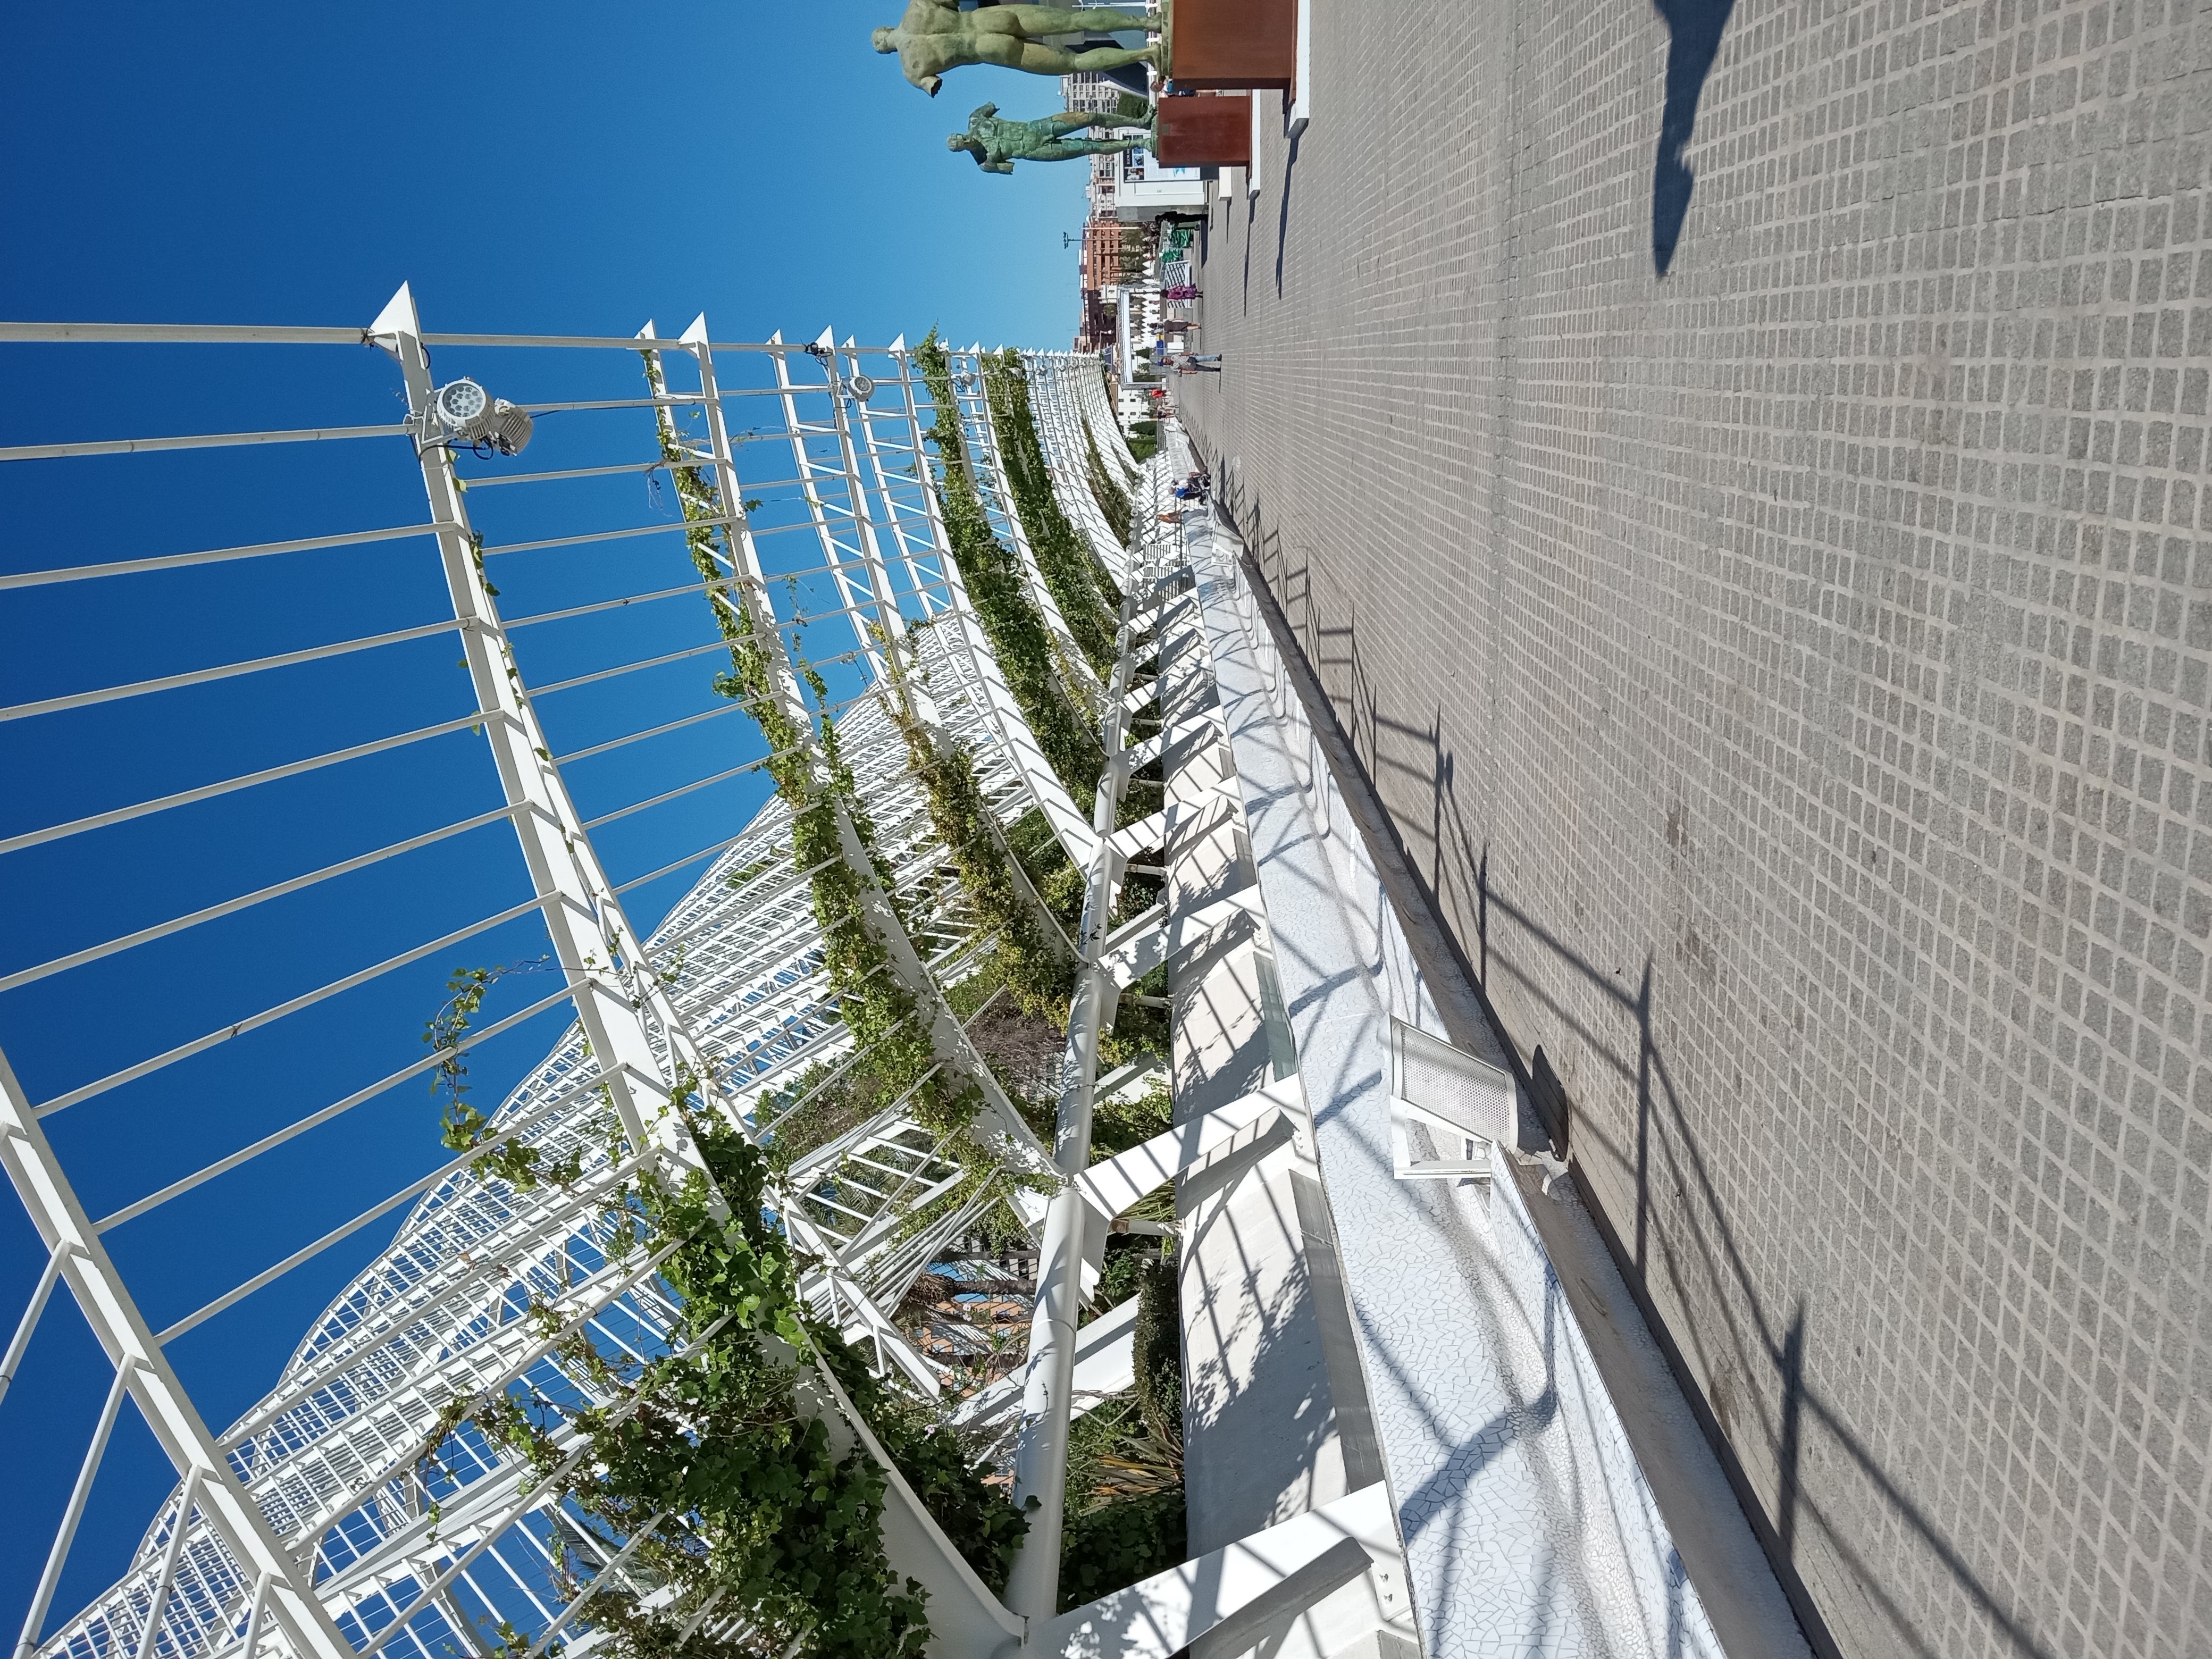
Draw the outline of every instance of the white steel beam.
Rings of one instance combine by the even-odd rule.
[[[367,427],[189,435],[165,438],[92,441],[0,448],[0,462],[62,459],[192,449],[407,435],[408,428],[404,424]]]
[[[282,1549],[262,1516],[237,1485],[228,1462],[161,1351],[64,1172],[6,1058],[0,1053],[0,1161],[95,1334],[173,1465],[188,1483],[197,1481],[203,1515],[222,1545],[249,1575],[267,1575],[273,1591],[273,1610],[300,1654],[315,1659],[349,1659],[351,1651],[294,1561]]]
[[[404,285],[369,331],[400,363],[410,410],[423,436],[417,448],[447,583],[482,721],[559,968],[568,982],[608,1095],[634,1148],[650,1145],[647,1127],[670,1114],[669,1086],[639,1014],[637,965],[630,960],[632,941],[609,894],[592,892],[586,873],[587,840],[523,690],[489,586],[481,570],[449,448],[429,439],[436,428],[431,408],[434,389],[410,291]],[[682,1132],[672,1122],[664,1144],[673,1152]]]
[[[58,1251],[50,1251],[45,1266],[3,1357],[0,1357],[0,1398],[3,1400],[27,1351],[61,1272],[64,1255]]]
[[[1099,959],[1126,855],[1117,845],[1113,829],[1127,777],[1123,702],[1132,673],[1133,598],[1124,594],[1103,736],[1108,760],[1097,789],[1092,826],[1095,837],[1077,944],[1080,962],[1067,1024],[1054,1152],[1055,1164],[1067,1183],[1048,1206],[1038,1264],[1037,1287],[1024,1387],[1023,1418],[1015,1456],[1013,1498],[1030,1514],[1030,1528],[1017,1547],[1006,1593],[1007,1606],[1036,1626],[1050,1618],[1057,1607],[1073,1372],[1089,1237],[1095,1224],[1075,1181],[1088,1165],[1099,1034],[1117,998],[1117,986]]]
[[[197,1475],[187,1477],[178,1492],[174,1514],[155,1579],[151,1589],[141,1638],[135,1653],[135,1659],[153,1659],[172,1592],[198,1490]]]
[[[1170,1659],[1206,1638],[1207,1652],[1231,1655],[1256,1649],[1279,1659],[1327,1659],[1363,1638],[1386,1630],[1406,1642],[1417,1640],[1402,1558],[1389,1493],[1380,1481],[1042,1624],[1024,1651],[1042,1659]]]
[[[833,349],[829,362],[831,400],[842,469],[858,532],[860,556],[866,578],[864,598],[848,604],[860,644],[872,648],[876,641],[863,619],[863,613],[872,610],[884,648],[893,659],[889,672],[895,678],[904,675],[903,650],[907,624],[884,555],[854,445],[849,407],[857,410],[863,401],[848,389],[860,368],[857,353],[846,352],[852,375],[839,374],[840,354]],[[934,727],[934,709],[929,709],[930,723]],[[781,368],[787,361],[780,356],[775,361]],[[831,556],[826,537],[825,556]]]
[[[187,790],[0,840],[0,854],[68,837],[292,776],[471,728],[481,717],[471,714],[437,724]]]
[[[1187,1121],[1114,1158],[1089,1166],[1075,1178],[1076,1188],[1103,1222],[1117,1218],[1163,1183],[1198,1169],[1214,1155],[1264,1130],[1279,1115],[1288,1111],[1297,1121],[1304,1113],[1303,1087],[1295,1074]]]
[[[21,986],[307,888],[504,819],[510,809],[499,808],[203,908],[1,977],[0,993]]]
[[[778,348],[771,356],[790,442],[811,523],[848,606],[866,603],[871,596],[866,583],[854,577],[830,527],[830,506],[821,490],[821,480],[839,472],[808,453],[806,432],[798,416],[797,398],[802,390],[792,378],[787,349],[782,348],[780,330],[774,338]],[[887,673],[882,655],[862,624],[854,625],[872,669],[872,678],[880,684]],[[830,383],[826,389],[841,441],[844,438],[834,359],[824,367]],[[692,327],[703,342],[704,333],[696,321]],[[828,350],[820,341],[814,349]]]

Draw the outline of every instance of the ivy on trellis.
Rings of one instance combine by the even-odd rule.
[[[1081,419],[1086,449],[1086,479],[1111,531],[1124,548],[1129,544],[1134,508],[1127,489],[1113,477],[1098,447],[1088,419]]]
[[[696,1079],[679,1066],[671,1102],[702,1162],[672,1188],[652,1174],[600,1191],[613,1256],[634,1243],[674,1244],[659,1271],[682,1307],[668,1354],[605,1353],[542,1302],[528,1314],[588,1401],[565,1405],[520,1382],[492,1396],[451,1401],[422,1451],[427,1464],[465,1421],[522,1455],[537,1486],[595,1532],[605,1553],[556,1543],[562,1591],[592,1594],[585,1620],[621,1659],[920,1654],[929,1635],[921,1587],[891,1572],[880,1539],[887,1477],[860,1444],[836,1450],[821,1373],[835,1376],[921,1501],[988,1583],[1000,1588],[1027,1523],[930,1408],[894,1393],[804,1308],[797,1287],[804,1263],[769,1209],[770,1159],[732,1126],[698,1109]],[[844,1086],[890,1102],[966,1151],[977,1090],[937,1068],[923,1011],[895,972],[864,911],[878,855],[819,675],[801,662],[795,670],[816,701],[811,716],[778,694],[768,605],[748,606],[720,490],[661,406],[660,450],[684,514],[684,538],[731,659],[714,690],[744,704],[770,745],[766,768],[791,812],[793,866],[808,872],[829,992],[861,1059]],[[939,495],[970,598],[1043,751],[1073,793],[1095,788],[1103,754],[1054,667],[1053,642],[1009,553],[992,535],[965,459],[943,349],[933,333],[917,355],[938,403]],[[999,977],[1029,1014],[1064,1011],[1071,970],[1023,893],[968,751],[927,732],[905,698],[896,663],[889,692],[937,834],[957,869]],[[556,1161],[498,1130],[465,1102],[460,1058],[469,1023],[495,981],[527,964],[458,973],[425,1036],[442,1055],[436,1077],[448,1146],[486,1148],[477,1172],[525,1188],[550,1178],[574,1190],[585,1179],[580,1146]],[[1024,391],[1017,419],[1002,367],[993,408],[1006,399],[1025,477],[1045,479]],[[620,1167],[633,1152],[610,1115],[606,1168]],[[656,356],[645,354],[654,396],[666,391]],[[1060,578],[1083,571],[1054,548]],[[1095,586],[1079,615],[1101,609]],[[602,1564],[626,1549],[619,1573]]]
[[[929,1636],[921,1586],[891,1571],[880,1540],[887,1477],[858,1442],[836,1450],[818,1372],[811,1410],[801,1392],[817,1366],[837,1377],[926,1507],[987,1582],[1000,1587],[1027,1520],[988,1483],[988,1472],[926,1407],[893,1397],[829,1328],[806,1315],[797,1290],[802,1264],[768,1208],[769,1160],[733,1128],[698,1110],[694,1079],[680,1070],[672,1098],[702,1163],[674,1187],[648,1176],[605,1193],[599,1214],[621,1244],[676,1243],[659,1272],[682,1305],[670,1352],[648,1359],[597,1347],[583,1324],[570,1332],[556,1308],[534,1300],[528,1315],[588,1403],[563,1405],[521,1382],[488,1397],[455,1399],[434,1425],[421,1459],[432,1469],[447,1437],[465,1421],[526,1461],[532,1489],[558,1499],[580,1534],[591,1522],[599,1561],[556,1534],[556,1566],[565,1599],[592,1591],[586,1623],[604,1634],[617,1659],[740,1659],[769,1653],[853,1659],[921,1654]],[[628,1552],[619,1573],[600,1565],[620,1550]],[[610,1161],[625,1155],[617,1130]]]
[[[1046,917],[1021,888],[1021,880],[980,783],[972,756],[964,746],[932,732],[894,685],[886,705],[907,745],[910,768],[921,784],[931,824],[952,861],[979,934],[986,941],[999,979],[1025,1015],[1064,1022],[1073,983],[1073,952],[1049,933]]]
[[[936,486],[951,551],[1006,683],[1048,763],[1074,799],[1087,800],[1094,793],[1105,762],[1102,741],[1078,706],[1055,664],[1055,642],[1026,586],[1018,558],[995,538],[969,467],[945,349],[933,329],[914,353],[937,410],[925,434],[939,452]]]
[[[438,1057],[431,1079],[431,1092],[443,1101],[440,1120],[442,1144],[456,1153],[484,1149],[469,1167],[478,1176],[499,1179],[522,1192],[532,1191],[543,1182],[570,1188],[581,1176],[584,1152],[579,1145],[560,1158],[549,1158],[518,1135],[503,1132],[467,1100],[466,1038],[471,1021],[494,983],[509,975],[544,971],[555,965],[548,956],[490,967],[457,969],[448,978],[447,1000],[426,1024],[422,1038]]]
[[[1121,596],[1109,574],[1085,544],[1059,504],[1035,422],[1027,374],[1018,352],[1012,347],[982,358],[989,410],[1016,508],[1048,588],[1077,643],[1102,679],[1112,672]]]
[[[664,404],[658,409],[659,444],[687,526],[686,540],[692,562],[704,578],[717,626],[730,652],[731,667],[714,677],[714,690],[743,704],[770,745],[766,769],[791,812],[793,866],[810,873],[812,908],[823,938],[823,969],[842,1023],[862,1055],[860,1085],[884,1103],[904,1098],[908,1115],[942,1136],[963,1137],[981,1099],[974,1085],[938,1070],[933,1042],[914,995],[891,968],[889,955],[864,915],[868,878],[848,861],[840,821],[840,806],[873,864],[873,831],[842,751],[836,721],[824,711],[804,726],[789,714],[772,681],[772,654],[757,635],[750,609],[731,592],[745,578],[730,553],[720,493],[697,458],[687,452]],[[666,395],[656,356],[647,353],[647,380],[656,398]],[[822,708],[828,690],[819,674],[802,665],[799,670]]]

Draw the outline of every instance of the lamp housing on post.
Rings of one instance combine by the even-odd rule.
[[[485,447],[505,457],[519,454],[529,443],[535,426],[532,416],[507,400],[492,398],[477,382],[464,377],[439,388],[432,397],[432,411],[451,441],[469,447]]]

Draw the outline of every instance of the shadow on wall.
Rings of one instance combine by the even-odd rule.
[[[1665,81],[1665,100],[1655,167],[1653,198],[1653,254],[1656,275],[1666,276],[1674,256],[1692,192],[1693,176],[1681,157],[1691,138],[1704,86],[1715,61],[1735,0],[1652,0],[1672,36]]]
[[[1302,141],[1305,129],[1302,125],[1290,138],[1284,162],[1280,185],[1274,276],[1278,300],[1283,296],[1285,251],[1287,240],[1293,183]]]
[[[1290,629],[1370,787],[1387,801],[1425,794],[1432,854],[1426,869],[1401,842],[1406,813],[1390,812],[1407,868],[1457,948],[1462,963],[1561,1155],[1632,1171],[1637,1195],[1632,1237],[1623,1239],[1587,1190],[1583,1197],[1702,1421],[1817,1653],[1839,1652],[1797,1569],[1805,1542],[1815,1536],[1887,1626],[1899,1651],[1937,1659],[1943,1654],[1918,1617],[1937,1600],[1911,1582],[1890,1583],[1854,1546],[1887,1530],[1867,1513],[1867,1499],[1918,1539],[1926,1562],[1959,1587],[2015,1656],[2051,1659],[2051,1650],[2011,1613],[1908,1491],[1915,1478],[1885,1468],[1864,1438],[1829,1404],[1806,1363],[1814,1313],[1799,1299],[1784,1313],[1760,1293],[1715,1170],[1659,1042],[1652,964],[1646,960],[1639,983],[1625,983],[1492,886],[1488,840],[1470,829],[1456,796],[1455,752],[1444,738],[1442,711],[1423,726],[1390,720],[1361,658],[1355,594],[1317,592],[1327,573],[1291,559],[1240,467],[1224,466],[1192,433],[1192,442],[1217,478],[1217,510],[1245,539],[1271,607],[1287,592],[1304,597]],[[1635,1101],[1634,1144],[1626,1146],[1571,1104],[1547,1056],[1527,1070],[1494,1011],[1491,987],[1507,983]],[[1547,988],[1563,971],[1600,994],[1607,1012],[1601,1024],[1584,1018]],[[1680,1308],[1720,1308],[1721,1316],[1697,1328],[1669,1328],[1657,1316],[1655,1290]],[[1771,1473],[1767,1491],[1753,1485],[1737,1449],[1753,1451]],[[1823,1486],[1806,1482],[1807,1459],[1826,1462]],[[1695,1374],[1709,1379],[1710,1401],[1686,1380]],[[1698,83],[1712,60],[1710,47],[1698,62]]]

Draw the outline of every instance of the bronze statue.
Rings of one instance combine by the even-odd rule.
[[[1075,9],[1030,4],[987,5],[972,11],[961,11],[956,0],[910,0],[897,27],[875,28],[871,38],[877,52],[898,54],[906,79],[933,97],[940,90],[942,72],[958,66],[988,64],[1048,76],[1115,69],[1139,62],[1160,66],[1160,47],[1156,42],[1138,49],[1100,48],[1073,52],[1045,44],[1046,36],[1139,29],[1157,34],[1164,24],[1158,16],[1103,8]]]
[[[1149,141],[1144,137],[1075,138],[1068,136],[1091,128],[1151,125],[1150,109],[1138,115],[1068,111],[1028,122],[998,118],[996,104],[986,104],[972,112],[966,132],[947,137],[947,149],[969,151],[983,171],[1012,174],[1017,160],[1044,161],[1073,159],[1091,155],[1121,153],[1145,147]]]

